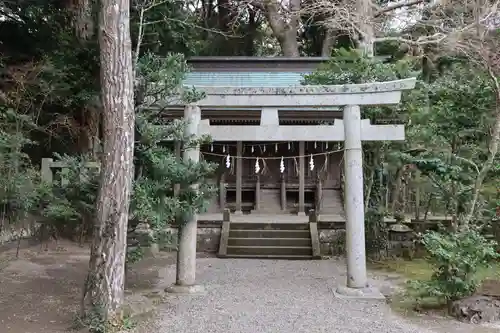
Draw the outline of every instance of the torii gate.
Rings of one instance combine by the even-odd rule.
[[[369,120],[361,120],[360,105],[399,104],[401,97],[401,91],[413,89],[416,82],[415,78],[396,81],[326,86],[301,86],[282,88],[260,87],[229,87],[197,86],[196,89],[204,92],[206,96],[201,101],[184,106],[184,117],[188,122],[187,131],[189,135],[210,135],[214,141],[345,141],[345,192],[347,279],[347,288],[339,288],[337,292],[346,296],[370,297],[371,290],[367,283],[365,244],[362,154],[362,141],[405,140],[404,125],[371,125]],[[179,245],[176,286],[183,291],[197,291],[200,287],[195,285],[197,216],[193,216],[181,229]],[[278,108],[291,107],[307,107],[312,109],[327,106],[343,106],[343,120],[335,120],[334,125],[315,125],[279,126]],[[262,107],[260,126],[211,126],[208,120],[201,121],[201,109],[205,107],[250,107]],[[184,151],[184,159],[199,161],[199,147]],[[300,169],[305,169],[302,161]],[[237,170],[242,170],[237,164]]]

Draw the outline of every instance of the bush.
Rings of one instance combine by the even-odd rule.
[[[480,282],[478,274],[480,271],[490,266],[493,261],[499,257],[495,250],[496,242],[487,240],[480,232],[480,229],[476,227],[471,227],[453,232],[442,232],[430,231],[423,235],[422,242],[429,255],[428,259],[433,267],[433,273],[430,280],[422,281],[411,281],[410,288],[417,292],[417,298],[431,297],[435,297],[444,301],[448,304],[455,300],[472,295],[476,290]]]
[[[154,243],[164,248],[171,246],[172,238],[165,230],[167,226],[184,220],[183,216],[192,214],[203,210],[210,197],[215,194],[215,188],[205,180],[216,169],[216,165],[202,160],[197,163],[177,159],[173,143],[168,143],[173,139],[182,143],[182,149],[188,149],[209,141],[208,137],[195,137],[185,134],[186,121],[166,119],[154,101],[161,100],[168,103],[177,97],[186,69],[186,64],[182,57],[173,55],[163,58],[148,54],[139,60],[140,89],[136,94],[136,107],[133,190],[130,199],[127,246],[128,262],[138,261],[143,255],[146,248]],[[55,230],[67,230],[70,235],[78,231],[77,226],[82,225],[81,234],[91,234],[96,212],[95,206],[99,185],[99,170],[87,167],[88,158],[84,156],[58,156],[58,160],[68,166],[58,173],[56,178],[65,178],[65,182],[55,184],[44,211],[44,216],[58,225]],[[197,91],[188,90],[183,93],[183,102],[188,103],[202,96]],[[179,191],[174,196],[174,184],[179,184]],[[199,184],[196,190],[191,184]]]
[[[27,147],[33,146],[37,143],[32,141],[25,133],[32,124],[30,118],[25,116],[16,114],[15,110],[0,105],[0,173],[3,177],[0,178],[0,233],[7,229],[21,229],[23,233],[32,227],[28,215],[37,214],[39,209],[40,199],[48,189],[48,185],[42,182],[39,169],[33,166],[29,157],[24,150]]]
[[[89,163],[93,162],[89,156],[83,155],[73,156],[54,154],[58,161],[66,166],[55,172],[54,177],[54,181],[51,185],[51,191],[42,198],[43,204],[42,216],[44,217],[48,228],[52,229],[56,234],[70,238],[79,238],[80,242],[90,237],[93,229],[96,208],[95,204],[99,185],[99,168],[95,167],[89,167]]]
[[[376,260],[380,260],[384,258],[387,254],[388,246],[388,234],[387,225],[384,219],[384,212],[372,208],[368,209],[365,215],[365,219],[366,251]]]

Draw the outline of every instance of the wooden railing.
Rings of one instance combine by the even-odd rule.
[[[41,169],[41,176],[43,180],[47,182],[52,183],[54,179],[54,169],[61,168],[65,168],[69,166],[66,163],[61,161],[55,161],[51,158],[42,158]],[[100,169],[100,162],[88,162],[84,165],[89,168],[93,168]],[[63,183],[67,181],[64,178],[60,180]]]

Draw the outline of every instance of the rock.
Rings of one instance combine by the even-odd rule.
[[[413,231],[414,230],[404,224],[394,224],[389,227],[389,229],[390,231],[400,233],[408,233]]]
[[[492,322],[500,320],[500,300],[487,296],[473,296],[452,302],[450,313],[451,315],[461,321],[476,324]]]
[[[487,279],[485,280],[484,280],[480,287],[478,291],[478,294],[491,297],[500,298],[500,281],[495,279]]]

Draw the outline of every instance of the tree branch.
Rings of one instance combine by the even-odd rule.
[[[392,5],[390,5],[386,7],[380,8],[374,13],[373,17],[376,18],[382,15],[400,8],[413,6],[422,3],[428,0],[413,0],[411,1],[406,1],[402,2]]]

